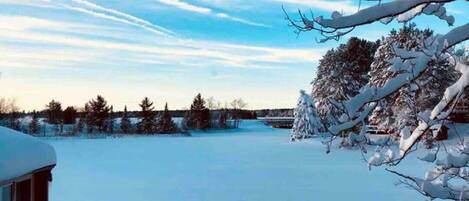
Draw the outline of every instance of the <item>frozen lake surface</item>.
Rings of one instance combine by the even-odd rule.
[[[326,154],[324,146],[318,141],[295,143],[288,143],[289,130],[272,129],[256,121],[244,121],[240,129],[225,131],[213,131],[206,133],[195,133],[193,137],[132,137],[101,139],[52,139],[46,140],[56,148],[58,165],[53,172],[53,183],[51,189],[51,201],[289,201],[330,200],[378,200],[383,201],[426,200],[416,192],[401,186],[394,186],[399,178],[381,169],[368,170],[358,151],[336,149],[330,154]],[[399,168],[407,173],[417,173],[421,162],[412,161],[412,165],[404,163]]]

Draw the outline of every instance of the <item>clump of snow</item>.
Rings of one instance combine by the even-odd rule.
[[[339,12],[338,11],[334,11],[331,15],[332,20],[333,19],[336,19],[342,17],[342,14]]]
[[[412,19],[416,16],[420,14],[427,5],[428,4],[421,4],[406,12],[397,16],[397,20],[400,22],[406,22]]]
[[[380,166],[386,163],[388,163],[392,161],[394,157],[394,152],[391,148],[379,147],[378,147],[376,151],[368,160],[368,165],[370,169],[372,165],[373,166]]]
[[[18,177],[40,168],[56,164],[56,156],[54,148],[38,139],[28,135],[4,127],[0,127],[0,181]]]
[[[434,149],[430,150],[429,152],[427,152],[425,156],[419,158],[420,160],[428,162],[434,162],[436,160],[437,156],[438,149]]]

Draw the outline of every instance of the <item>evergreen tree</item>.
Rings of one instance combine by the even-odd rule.
[[[47,104],[46,107],[46,120],[48,123],[56,125],[62,123],[62,110],[61,103],[57,101],[53,100]]]
[[[317,113],[315,106],[315,102],[310,96],[306,94],[304,90],[300,90],[300,96],[298,100],[297,106],[294,111],[294,116],[295,118],[293,126],[291,139],[292,141],[299,140],[317,135],[324,129],[323,125]]]
[[[123,114],[122,113],[120,128],[122,133],[126,133],[126,134],[131,132],[132,126],[131,122],[128,116],[127,106],[125,106]]]
[[[105,132],[107,128],[106,121],[108,119],[109,115],[110,108],[111,107],[107,106],[107,102],[102,96],[98,95],[96,99],[91,99],[93,100],[89,101],[89,106],[91,110],[91,113],[92,125],[96,127],[96,129],[100,132]]]
[[[313,84],[312,97],[317,101],[316,104],[318,115],[324,120],[324,123],[331,123],[335,124],[339,122],[341,111],[333,105],[333,100],[339,101],[343,101],[358,94],[360,89],[361,88],[366,85],[369,79],[368,74],[378,42],[371,42],[353,37],[348,40],[347,44],[342,44],[336,49],[330,49],[320,61],[317,72],[317,76],[312,83]]]
[[[169,134],[178,132],[177,131],[177,127],[173,120],[172,119],[171,115],[168,109],[168,105],[166,102],[165,107],[165,108],[158,122],[158,133]]]
[[[63,112],[63,123],[66,124],[75,124],[76,122],[77,115],[77,111],[74,107],[68,106]]]
[[[39,134],[40,130],[39,120],[38,122],[38,120],[36,111],[33,111],[32,115],[32,119],[29,125],[29,133],[32,134]]]
[[[429,67],[414,81],[408,83],[398,91],[387,98],[379,102],[379,106],[374,110],[369,118],[370,124],[376,125],[381,130],[387,130],[391,133],[397,133],[406,126],[415,127],[418,122],[418,113],[432,108],[441,98],[446,88],[455,81],[458,75],[447,59],[435,58],[429,62]],[[414,23],[410,23],[398,31],[392,30],[388,37],[384,38],[375,55],[374,60],[370,68],[370,86],[382,87],[388,80],[403,72],[398,69],[390,69],[391,63],[388,61],[397,56],[395,53],[395,48],[401,48],[406,50],[421,51],[423,47],[424,41],[432,37],[433,33],[430,29],[421,30],[417,29]]]
[[[156,132],[156,121],[155,116],[156,114],[154,110],[153,103],[147,98],[149,97],[145,97],[142,101],[140,105],[141,109],[140,116],[140,121],[138,124],[138,132],[140,133],[147,134],[151,134]]]
[[[200,93],[194,98],[194,99],[190,109],[190,121],[188,121],[189,125],[189,127],[193,128],[202,129],[208,129],[209,127],[210,116],[209,111],[210,110],[205,107],[205,102]]]

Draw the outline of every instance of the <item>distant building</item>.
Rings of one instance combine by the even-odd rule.
[[[469,123],[469,89],[467,89],[460,99],[457,101],[452,112],[449,116],[449,120],[450,120],[456,123]]]
[[[52,180],[51,170],[56,165],[56,156],[53,147],[33,137],[4,127],[0,127],[0,201],[48,201],[49,184]]]
[[[258,117],[257,119],[261,120],[265,124],[271,126],[275,128],[283,128],[290,129],[294,126],[293,125],[295,118],[293,117]]]

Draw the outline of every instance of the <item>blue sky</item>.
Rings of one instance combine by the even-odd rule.
[[[387,26],[378,23],[359,28],[338,42],[316,43],[317,33],[304,33],[297,38],[284,19],[282,5],[294,16],[297,9],[314,12],[316,16],[321,15],[329,16],[334,9],[350,14],[357,10],[358,1],[293,0],[148,0],[0,0],[0,89],[2,97],[16,98],[20,107],[25,110],[40,109],[51,99],[59,100],[65,105],[81,106],[97,94],[101,94],[120,111],[125,105],[136,110],[139,102],[145,95],[154,100],[158,109],[162,108],[167,101],[172,109],[188,107],[193,97],[200,91],[206,98],[212,96],[223,103],[239,97],[249,103],[249,108],[282,108],[294,106],[300,89],[310,90],[317,62],[326,51],[353,36],[375,40],[390,31],[403,25],[392,23]],[[430,16],[422,16],[415,20],[421,28],[430,27],[438,33],[446,33],[449,29],[445,23]],[[461,1],[448,5],[448,12],[456,17],[456,26],[467,22],[468,4]]]

